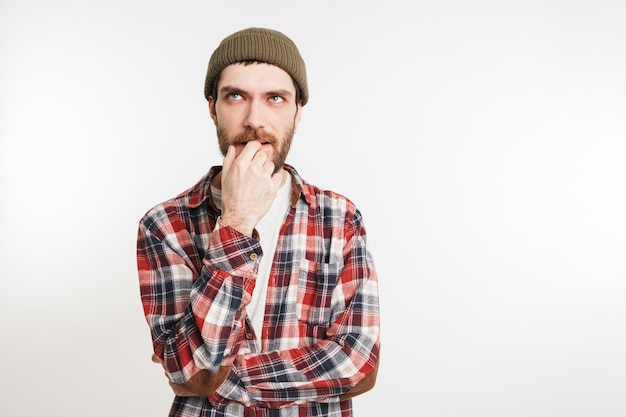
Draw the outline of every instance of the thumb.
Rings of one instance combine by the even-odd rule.
[[[223,170],[224,172],[228,172],[233,163],[236,158],[236,151],[234,146],[230,145],[224,158],[223,165]]]

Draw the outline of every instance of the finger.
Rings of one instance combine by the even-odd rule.
[[[258,141],[254,140],[247,143],[246,144],[239,155],[239,157],[243,159],[241,160],[245,160],[249,161],[253,160],[256,154],[258,153],[262,146]]]
[[[275,165],[274,164],[272,160],[265,153],[265,158],[262,163],[262,167],[265,173],[271,176],[273,174]]]
[[[269,160],[269,157],[266,152],[265,152],[260,149],[254,154],[252,161],[252,163],[254,163],[262,167],[264,167]]]
[[[229,171],[236,157],[236,151],[234,146],[230,145],[224,158],[223,165],[223,170],[226,174]]]

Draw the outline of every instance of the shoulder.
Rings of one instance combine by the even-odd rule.
[[[323,217],[338,217],[345,218],[349,221],[361,222],[361,214],[355,203],[349,198],[343,194],[329,189],[322,188],[303,179],[292,166],[286,166],[288,170],[293,176],[300,193],[300,197],[304,199],[309,204],[311,209],[317,212]]]
[[[152,207],[141,217],[140,224],[149,229],[158,228],[170,228],[171,225],[175,229],[176,224],[185,222],[193,211],[201,210],[205,210],[208,205],[208,200],[212,198],[210,191],[210,180],[222,167],[212,167],[196,184],[175,196]]]

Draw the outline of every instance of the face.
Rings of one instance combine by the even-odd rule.
[[[263,63],[255,63],[246,65],[238,63],[226,67],[221,73],[217,87],[217,100],[211,96],[209,100],[209,110],[216,127],[220,150],[225,155],[230,145],[234,145],[238,155],[248,141],[255,140],[262,142],[262,151],[266,152],[275,165],[275,172],[282,168],[288,153],[294,133],[301,116],[301,104],[296,102],[296,88],[289,74],[277,66]]]

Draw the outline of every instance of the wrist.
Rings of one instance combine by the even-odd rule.
[[[223,215],[218,218],[218,222],[223,226],[227,226],[232,228],[245,235],[253,238],[254,226],[255,225],[251,225],[245,221],[241,219],[234,218],[227,215]]]

